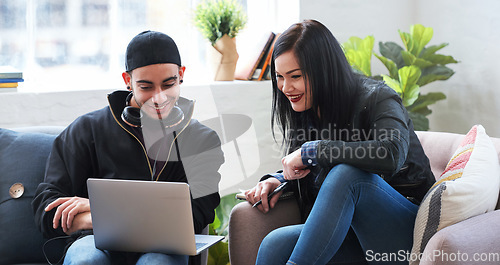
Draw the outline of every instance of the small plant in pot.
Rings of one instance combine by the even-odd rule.
[[[242,6],[235,0],[204,0],[197,5],[194,11],[194,23],[201,33],[212,45],[216,51],[216,60],[217,68],[214,79],[217,80],[229,81],[234,80],[234,74],[238,57],[235,38],[238,33],[243,29],[247,21],[247,17],[243,10]]]

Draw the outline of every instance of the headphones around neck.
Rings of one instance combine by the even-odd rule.
[[[150,119],[147,115],[143,116],[140,109],[135,107],[130,106],[130,101],[134,93],[130,92],[126,99],[126,106],[122,112],[121,119],[128,125],[132,127],[141,127],[141,119],[149,118]],[[160,120],[164,125],[167,128],[175,126],[182,122],[184,118],[184,114],[182,110],[178,106],[174,106],[171,110],[168,116],[164,119]]]

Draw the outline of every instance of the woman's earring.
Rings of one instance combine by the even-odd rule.
[[[127,86],[127,90],[131,90],[131,87],[129,86]]]
[[[179,83],[182,84],[183,83],[183,79],[179,80]]]

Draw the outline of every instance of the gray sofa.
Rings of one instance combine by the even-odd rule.
[[[256,209],[251,208],[249,203],[243,202],[234,207],[231,213],[229,227],[229,247],[230,261],[232,265],[246,265],[255,264],[256,255],[261,241],[272,230],[282,226],[300,223],[300,217],[296,201],[291,199],[281,201],[269,213],[263,214]],[[438,231],[430,240],[425,248],[424,255],[437,250],[447,253],[466,253],[471,257],[476,253],[495,253],[500,255],[500,200],[495,211],[473,217]],[[437,178],[443,172],[450,158],[463,139],[464,135],[438,132],[416,132],[430,161],[433,173]],[[471,264],[468,262],[457,261],[425,263],[426,264]],[[492,138],[493,142],[500,158],[500,139]],[[498,264],[499,260],[490,263],[482,262],[480,264]]]

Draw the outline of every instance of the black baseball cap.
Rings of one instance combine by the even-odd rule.
[[[148,30],[140,33],[133,38],[127,46],[125,67],[127,72],[135,69],[141,67],[154,64],[167,63],[172,63],[181,66],[181,61],[179,52],[177,46],[172,38],[165,34],[160,32]]]

